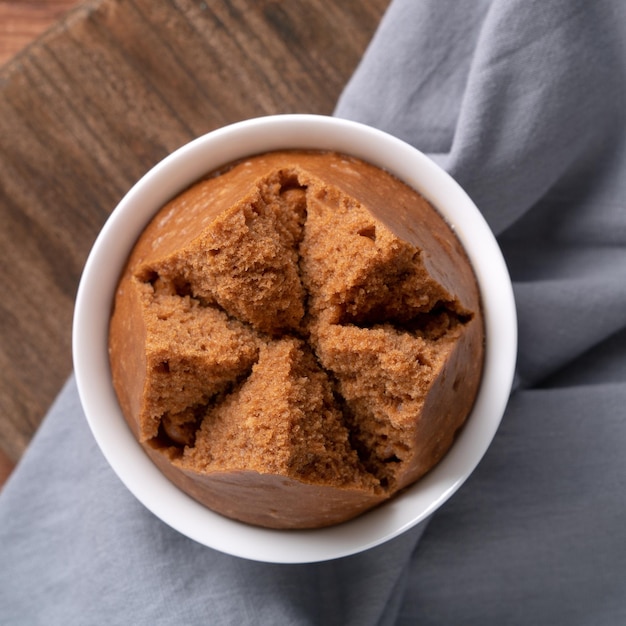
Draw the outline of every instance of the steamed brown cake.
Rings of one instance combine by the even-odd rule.
[[[385,171],[353,158],[334,153],[283,151],[253,157],[222,169],[181,193],[161,209],[136,242],[118,287],[110,329],[110,358],[114,385],[126,420],[150,457],[170,480],[211,509],[244,522],[278,528],[314,528],[345,521],[389,498],[430,470],[446,453],[473,406],[481,376],[483,356],[483,323],[477,284],[466,255],[451,228],[421,196]]]

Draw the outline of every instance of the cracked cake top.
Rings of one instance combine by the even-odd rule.
[[[386,172],[353,157],[329,152],[281,151],[249,158],[210,174],[165,205],[139,237],[119,284],[110,326],[110,357],[114,383],[125,417],[151,458],[174,483],[208,506],[225,515],[251,523],[280,528],[320,527],[348,519],[394,495],[433,467],[447,451],[471,409],[479,384],[483,355],[483,326],[477,285],[465,253],[453,231],[422,196]]]

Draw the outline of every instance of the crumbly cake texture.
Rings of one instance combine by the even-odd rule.
[[[385,501],[424,475],[445,455],[473,406],[482,371],[484,333],[478,288],[469,261],[453,231],[423,197],[385,171],[354,158],[330,152],[283,151],[256,156],[231,165],[189,187],[161,209],[137,241],[118,286],[110,327],[109,344],[113,381],[125,418],[148,454],[169,479],[212,510],[241,521],[274,528],[316,528],[345,521]]]

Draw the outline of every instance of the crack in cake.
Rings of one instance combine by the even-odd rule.
[[[171,481],[206,506],[226,516],[252,524],[276,528],[318,528],[348,520],[392,497],[433,468],[449,449],[473,406],[482,374],[484,332],[478,287],[469,261],[452,229],[422,196],[384,170],[340,153],[308,151],[281,151],[252,157],[215,171],[174,198],[159,211],[137,241],[119,283],[110,325],[109,344],[113,383],[126,420],[150,457]]]

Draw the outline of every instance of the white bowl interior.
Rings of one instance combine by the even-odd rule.
[[[364,125],[330,117],[310,115],[282,115],[244,121],[209,133],[180,148],[147,173],[126,195],[110,217],[96,241],[85,266],[77,296],[73,330],[73,358],[79,394],[91,430],[109,464],[133,495],[160,519],[183,534],[207,546],[236,556],[273,563],[297,563],[322,561],[354,554],[385,542],[426,519],[458,489],[476,467],[494,437],[507,403],[513,379],[517,344],[516,314],[510,277],[495,238],[475,205],[457,183],[432,161],[411,146],[387,134]],[[124,421],[111,381],[107,349],[109,316],[116,285],[130,249],[147,222],[165,202],[206,173],[233,160],[261,152],[288,148],[326,149],[347,153],[389,170],[424,195],[452,225],[470,257],[481,289],[486,325],[486,359],[480,391],[472,413],[451,450],[429,474],[389,502],[344,524],[319,530],[285,531],[264,529],[233,521],[210,511],[171,484],[147,457]]]

